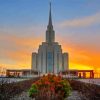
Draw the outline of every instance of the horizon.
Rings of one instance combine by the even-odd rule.
[[[99,46],[100,40],[100,1],[98,0],[90,0],[92,1],[82,0],[83,1],[78,0],[74,1],[74,0],[69,1],[63,0],[64,1],[56,0],[52,0],[52,14],[54,30],[55,30],[56,40],[62,47],[63,52],[68,52],[69,54],[69,68],[71,69],[75,69],[82,70],[80,69],[88,70],[92,69],[93,70],[100,70],[100,58],[99,60],[100,54],[100,44]],[[0,19],[0,66],[4,66],[7,69],[27,69],[31,68],[31,53],[33,52],[37,52],[37,50],[40,44],[44,41],[45,41],[45,32],[47,27],[49,16],[49,1],[47,0],[42,1],[38,0],[37,1],[29,0],[31,1],[23,0],[17,1],[9,0],[5,0],[5,1],[1,0],[0,7],[0,14],[1,12]]]

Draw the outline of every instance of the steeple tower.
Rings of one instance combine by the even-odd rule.
[[[50,3],[49,6],[50,4],[49,16],[49,20],[46,33],[46,41],[47,43],[51,43],[55,41],[55,33],[53,29],[52,20],[51,7],[51,1]]]
[[[51,9],[51,1],[50,4],[50,8],[49,15],[49,19],[48,28],[53,28],[52,21]]]

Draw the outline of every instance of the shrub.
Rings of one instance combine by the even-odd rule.
[[[30,96],[34,97],[34,93],[35,95],[38,91],[37,86],[34,84],[33,84],[29,91],[29,96],[32,97]]]

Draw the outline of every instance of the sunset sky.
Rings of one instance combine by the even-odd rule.
[[[31,68],[31,53],[33,52],[37,52],[39,44],[41,44],[41,42],[45,41],[45,34],[48,22],[49,4],[49,0],[0,0],[0,66],[3,66],[8,69],[22,69]],[[100,0],[52,0],[52,11],[53,23],[56,36],[56,41],[60,43],[62,46],[63,52],[69,52],[70,69],[89,69],[100,70]]]

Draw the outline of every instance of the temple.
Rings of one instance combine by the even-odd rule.
[[[38,53],[34,52],[32,54],[32,66],[31,64],[32,70],[37,71],[43,74],[50,73],[54,73],[56,74],[60,72],[61,71],[68,70],[69,63],[69,59],[68,54],[67,52],[63,53],[62,54],[62,49],[58,42],[55,42],[55,32],[53,28],[52,20],[51,7],[51,2],[50,4],[49,19],[49,20],[46,32],[46,39],[44,43],[43,41],[41,45],[39,45]]]

